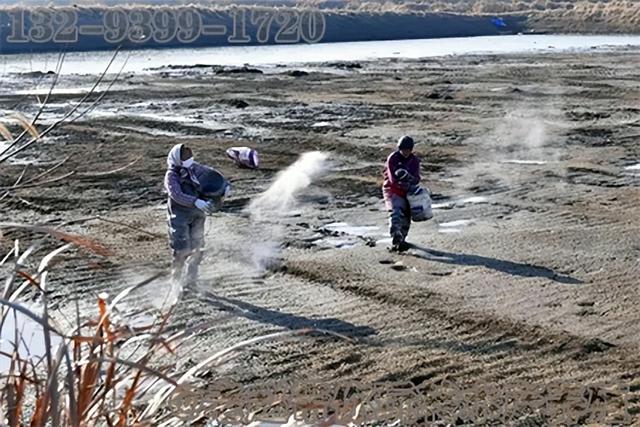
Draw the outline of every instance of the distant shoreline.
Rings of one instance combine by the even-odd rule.
[[[234,47],[218,47],[178,48],[161,50],[152,48],[136,51],[122,52],[116,60],[112,51],[71,52],[64,57],[64,65],[58,73],[63,75],[86,74],[102,74],[110,60],[115,60],[112,73],[125,66],[127,73],[158,71],[162,75],[172,74],[174,70],[187,69],[190,74],[208,73],[223,74],[268,74],[290,68],[294,76],[302,76],[322,66],[350,71],[361,69],[362,64],[378,60],[392,62],[407,60],[429,62],[452,56],[483,57],[517,55],[541,55],[565,52],[582,53],[588,55],[595,53],[637,52],[640,47],[640,35],[512,35],[508,36],[481,36],[477,37],[333,43]],[[21,74],[39,76],[55,73],[54,67],[61,56],[56,53],[8,55],[0,56],[2,69],[5,74]]]
[[[500,16],[476,16],[446,13],[344,12],[295,9],[244,8],[218,9],[186,7],[153,7],[119,8],[97,7],[84,8],[64,7],[43,9],[43,14],[31,15],[33,9],[17,8],[0,9],[0,54],[14,54],[43,52],[112,50],[118,47],[125,50],[156,48],[243,46],[306,43],[322,43],[505,35],[530,32],[526,25],[527,17],[518,15]]]

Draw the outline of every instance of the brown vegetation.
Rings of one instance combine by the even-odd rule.
[[[332,0],[302,1],[302,3],[320,7],[339,8],[363,11],[428,12],[467,14],[471,15],[486,14],[519,14],[528,16],[531,29],[541,31],[580,33],[636,33],[640,27],[640,9],[636,1],[622,0],[579,0],[575,1],[559,0],[438,0],[434,1],[422,0],[411,1],[353,0],[342,4]]]

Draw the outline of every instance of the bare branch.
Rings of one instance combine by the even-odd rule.
[[[0,191],[12,190],[16,190],[26,188],[31,188],[41,186],[41,185],[53,183],[61,181],[77,173],[75,170],[65,174],[48,180],[33,183],[29,184],[25,184],[14,187],[0,187]]]
[[[103,91],[91,105],[83,111],[77,116],[68,122],[72,123],[79,119],[89,112],[94,109],[96,105],[100,102],[109,91],[113,85],[118,79],[127,63],[130,57],[130,53],[123,63],[120,69],[112,80],[109,84],[105,91]]]
[[[0,222],[0,228],[17,228],[31,230],[33,231],[46,233],[66,242],[82,247],[102,256],[110,256],[112,252],[100,244],[83,236],[66,233],[52,228],[43,226],[8,222]]]
[[[18,185],[22,180],[27,170],[30,165],[28,163],[24,168],[22,172],[14,183],[13,186],[14,187]]]
[[[80,173],[76,175],[81,178],[88,177],[98,177],[105,176],[120,172],[129,168],[135,164],[142,159],[142,156],[135,158],[132,162],[125,165],[115,169],[107,171],[101,172],[93,172]]]
[[[156,233],[153,233],[137,227],[132,226],[128,224],[117,221],[104,218],[100,216],[95,216],[95,219],[109,223],[122,226],[148,235],[154,237],[158,237],[160,238],[164,236]]]
[[[30,124],[34,127],[38,119],[46,106],[55,87],[57,83],[62,66],[66,53],[67,52],[61,52],[57,60],[55,75],[52,83],[45,99],[41,104],[39,110],[34,118]],[[13,142],[0,153],[0,156],[2,156],[9,151],[17,144],[20,142],[23,137],[28,133],[25,129]]]
[[[87,94],[68,112],[60,119],[41,132],[39,138],[34,138],[12,152],[4,155],[4,157],[0,157],[0,164],[17,154],[28,148],[50,132],[65,122],[65,120],[75,113],[80,106],[94,93],[97,87],[103,80],[118,54],[120,50],[120,47],[118,47],[104,71],[96,81],[93,86]]]
[[[34,182],[54,171],[60,167],[69,160],[71,156],[68,156],[65,158],[60,162],[54,165],[54,166],[33,178],[25,182],[25,184],[29,184]],[[15,183],[13,187],[17,186]]]

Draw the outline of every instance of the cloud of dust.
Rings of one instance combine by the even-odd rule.
[[[119,305],[121,310],[136,311],[143,308],[151,308],[165,312],[179,300],[182,289],[180,283],[175,283],[170,279],[169,275],[161,275],[145,285],[129,294]],[[159,274],[161,271],[141,265],[124,270],[119,273],[117,283],[122,286],[110,289],[107,301],[115,298],[121,291],[134,286],[140,283],[145,282]]]
[[[531,164],[540,166],[549,163],[557,162],[562,157],[561,140],[564,126],[563,111],[556,108],[541,105],[537,106],[530,105],[515,108],[493,122],[493,127],[488,129],[485,135],[470,139],[469,144],[482,148],[474,151],[480,154],[469,164],[457,171],[455,181],[457,186],[465,190],[486,183],[491,183],[510,187],[516,184],[532,170],[517,164]]]
[[[296,162],[283,171],[279,173],[272,185],[256,199],[250,203],[247,212],[253,217],[257,219],[263,218],[272,220],[274,216],[281,216],[291,211],[295,204],[295,198],[298,193],[308,187],[311,183],[325,172],[327,168],[327,154],[321,152],[315,151],[302,154]]]
[[[152,306],[161,311],[164,312],[172,306],[176,304],[180,298],[182,290],[182,284],[173,282],[169,277],[161,277],[148,286],[151,291],[147,292],[147,300]]]
[[[521,111],[510,112],[500,121],[489,142],[496,148],[506,148],[516,154],[523,154],[528,157],[542,155],[541,148],[544,146],[548,136],[548,125],[543,118],[538,112],[529,110],[519,110]]]
[[[249,227],[254,235],[261,238],[252,240],[249,250],[252,265],[262,271],[279,257],[286,219],[299,205],[296,197],[317,179],[329,170],[328,154],[315,151],[302,154],[298,160],[279,174],[269,188],[249,204],[245,211],[249,217]]]

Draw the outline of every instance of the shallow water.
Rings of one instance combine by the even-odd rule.
[[[31,358],[35,363],[46,354],[44,334],[41,326],[29,318],[20,313],[16,313],[15,318],[13,311],[10,311],[0,332],[0,351],[10,353],[14,350],[13,342],[15,338],[14,333],[17,327],[19,334],[19,340],[23,340],[19,346],[19,356],[22,358]],[[5,372],[9,369],[11,361],[5,356],[0,354],[0,374]],[[53,352],[61,341],[60,337],[51,333],[51,344]]]
[[[500,54],[530,52],[546,52],[629,46],[640,46],[640,36],[619,36],[607,35],[595,36],[573,35],[517,35],[513,36],[491,36],[479,37],[331,43],[287,45],[214,47],[210,48],[150,49],[122,52],[109,71],[117,72],[128,56],[128,61],[124,68],[124,72],[140,72],[148,69],[176,65],[193,65],[197,64],[239,66],[246,64],[265,66],[273,66],[277,64],[296,64],[332,61],[359,61],[383,58],[420,58],[479,53]],[[59,55],[51,53],[36,54],[0,55],[0,74],[54,70]],[[113,55],[111,51],[68,52],[61,74],[94,74],[101,73]]]

